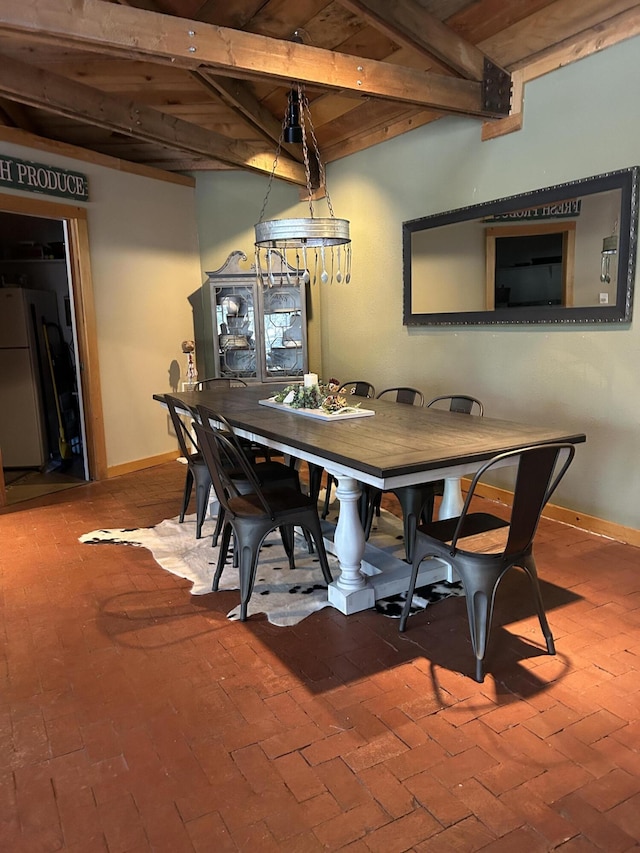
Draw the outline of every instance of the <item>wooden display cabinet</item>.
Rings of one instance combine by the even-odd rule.
[[[290,267],[278,252],[272,250],[269,271],[262,282],[257,280],[255,265],[246,266],[247,257],[242,251],[233,251],[221,268],[208,274],[206,289],[210,311],[214,356],[213,375],[259,382],[286,381],[290,379],[300,379],[308,369],[306,295],[302,278],[303,271]]]

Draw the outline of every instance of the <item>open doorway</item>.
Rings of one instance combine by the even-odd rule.
[[[85,209],[36,199],[0,195],[0,414],[0,505],[8,505],[106,476],[106,464],[87,233]]]
[[[65,225],[63,221],[0,211],[0,436],[7,505],[77,485],[88,479],[84,442],[84,420],[80,405],[76,338],[69,280],[69,264]]]

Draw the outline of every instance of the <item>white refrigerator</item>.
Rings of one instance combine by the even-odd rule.
[[[9,468],[42,468],[49,459],[49,443],[47,435],[47,408],[45,395],[49,387],[48,364],[42,333],[42,321],[58,322],[56,293],[16,287],[0,288],[0,444],[3,466]]]

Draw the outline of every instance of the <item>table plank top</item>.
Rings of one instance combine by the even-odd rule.
[[[260,405],[257,401],[273,396],[281,386],[251,385],[245,388],[177,392],[172,395],[188,406],[203,405],[225,416],[233,426],[274,441],[279,441],[291,447],[381,479],[456,466],[480,463],[500,453],[538,443],[568,442],[576,444],[586,441],[585,433],[568,431],[562,427],[520,423],[401,404],[385,400],[353,398],[364,408],[375,410],[376,416],[329,422],[302,417],[293,411],[283,411]],[[156,394],[154,398],[162,402],[163,394]]]

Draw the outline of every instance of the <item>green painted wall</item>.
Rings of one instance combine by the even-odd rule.
[[[312,296],[319,309],[311,369],[326,377],[369,379],[379,390],[394,384],[416,385],[429,397],[448,392],[467,392],[483,400],[487,416],[552,424],[587,433],[588,443],[580,447],[573,466],[553,502],[632,528],[640,528],[640,478],[635,470],[640,446],[640,325],[637,320],[626,326],[405,328],[402,323],[402,221],[417,217],[612,170],[640,164],[640,112],[630,107],[629,93],[640,90],[640,39],[631,40],[526,85],[523,130],[492,141],[481,142],[479,121],[450,117],[329,165],[329,187],[336,216],[351,219],[354,262],[351,284],[316,286]],[[250,175],[229,172],[197,176],[196,201],[203,269],[217,268],[233,248],[252,252],[254,222],[261,207],[267,181]],[[277,182],[272,189],[268,216],[301,215],[296,189]]]

